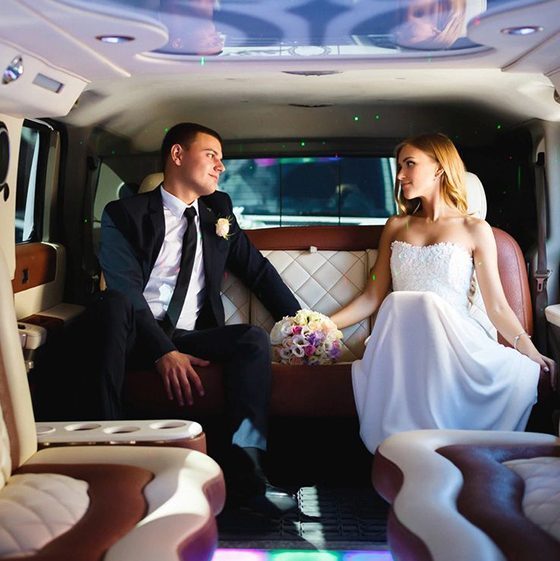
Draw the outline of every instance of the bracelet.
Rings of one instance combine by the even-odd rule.
[[[517,349],[517,345],[519,341],[519,340],[523,335],[527,335],[528,338],[531,339],[531,336],[529,335],[524,331],[522,331],[522,332],[515,336],[513,340],[513,347],[516,351]]]

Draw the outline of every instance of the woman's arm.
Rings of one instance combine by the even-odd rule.
[[[378,309],[388,292],[391,286],[390,259],[390,246],[391,242],[394,238],[396,227],[400,219],[397,217],[392,217],[387,222],[382,232],[379,244],[378,255],[376,262],[370,273],[367,284],[363,292],[351,302],[330,317],[340,330],[341,329],[356,323],[373,314]]]
[[[541,354],[534,345],[507,301],[499,275],[496,242],[490,226],[484,221],[478,221],[472,226],[474,246],[473,257],[478,281],[488,317],[502,336],[519,351],[538,363],[543,371],[550,372],[552,384],[556,386],[556,366],[553,360]]]

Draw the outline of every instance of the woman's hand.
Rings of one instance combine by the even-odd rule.
[[[550,386],[552,390],[556,392],[558,388],[558,377],[557,366],[554,360],[546,356],[541,354],[537,352],[532,355],[528,355],[531,359],[539,364],[541,371],[540,373],[542,378],[549,381]]]

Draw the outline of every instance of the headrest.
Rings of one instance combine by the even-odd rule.
[[[465,177],[466,190],[467,190],[468,213],[473,215],[476,217],[484,219],[486,217],[487,209],[487,205],[485,193],[483,186],[478,176],[470,172],[466,172]]]
[[[152,173],[146,176],[143,180],[138,190],[138,194],[148,192],[153,190],[163,182],[163,172],[155,172],[157,173]]]

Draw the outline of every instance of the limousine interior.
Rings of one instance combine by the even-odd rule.
[[[198,122],[220,132],[226,168],[218,187],[232,196],[235,216],[254,244],[271,260],[302,305],[330,315],[363,289],[375,258],[381,227],[396,212],[394,147],[406,136],[441,131],[455,141],[469,173],[469,209],[491,223],[498,243],[500,274],[511,306],[540,349],[557,360],[560,338],[560,0],[2,0],[0,23],[0,277],[0,400],[1,406],[0,559],[144,559],[320,561],[560,559],[559,502],[548,505],[552,518],[539,525],[522,508],[523,482],[512,496],[496,473],[471,461],[474,479],[466,494],[485,504],[485,489],[498,488],[497,500],[481,516],[490,526],[467,514],[458,498],[466,472],[437,452],[442,446],[506,446],[497,461],[546,456],[547,496],[560,495],[557,394],[543,387],[525,433],[495,434],[446,433],[402,435],[379,450],[375,462],[360,441],[350,375],[350,363],[361,355],[374,318],[344,330],[342,361],[329,366],[273,365],[269,465],[270,477],[298,494],[299,513],[268,519],[223,509],[227,494],[218,462],[224,397],[219,367],[202,373],[208,396],[187,409],[167,400],[155,371],[129,372],[126,384],[127,418],[116,424],[94,420],[82,409],[84,360],[73,352],[72,338],[93,294],[103,288],[98,258],[101,216],[106,203],[153,189],[162,181],[159,148],[164,134],[177,122]],[[249,322],[270,329],[274,323],[262,305],[233,275],[225,275],[222,291],[227,323]],[[72,504],[72,515],[51,521],[61,505]],[[52,491],[53,503],[43,504],[33,489]],[[34,481],[54,474],[56,481]]]

